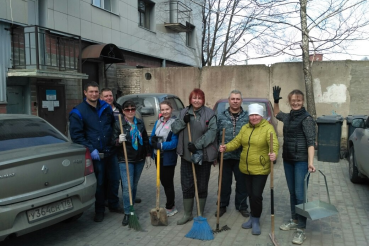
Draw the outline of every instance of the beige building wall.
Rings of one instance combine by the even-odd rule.
[[[126,90],[124,94],[132,93],[165,92],[173,93],[179,96],[186,106],[188,103],[188,97],[193,88],[199,87],[205,92],[206,100],[206,106],[212,108],[218,99],[227,98],[231,90],[236,89],[240,90],[244,97],[259,97],[268,98],[273,103],[272,87],[277,85],[282,88],[281,94],[283,98],[280,102],[281,111],[289,112],[288,93],[294,89],[301,89],[305,94],[305,86],[301,63],[278,63],[269,67],[262,65],[211,67],[205,67],[201,69],[193,68],[168,68],[146,69],[131,69],[117,68],[117,73],[122,72],[126,74],[118,80],[120,84],[135,85],[135,91]],[[369,114],[369,71],[369,61],[348,61],[320,62],[314,62],[312,70],[317,116],[328,115],[340,115],[344,117],[348,115]],[[342,131],[342,138],[346,138],[346,124],[344,121]],[[282,124],[278,125],[278,133],[282,137]],[[147,80],[144,74],[151,74],[151,79]]]

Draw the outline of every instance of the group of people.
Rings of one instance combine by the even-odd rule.
[[[255,103],[248,105],[247,111],[242,108],[242,93],[238,90],[231,91],[228,98],[229,107],[217,115],[209,108],[205,106],[205,93],[196,87],[189,95],[189,105],[180,111],[179,117],[172,116],[172,104],[165,100],[160,103],[160,117],[155,123],[152,133],[148,136],[143,121],[135,117],[136,106],[133,101],[125,101],[119,111],[117,105],[100,100],[98,85],[93,82],[86,85],[84,91],[86,99],[70,112],[70,133],[73,141],[86,146],[90,151],[97,179],[95,210],[95,221],[102,221],[104,217],[104,201],[107,200],[109,210],[113,212],[124,213],[122,224],[128,226],[130,202],[129,198],[127,173],[122,143],[126,146],[133,201],[136,199],[137,187],[145,162],[150,162],[151,158],[155,160],[155,164],[160,166],[160,180],[165,192],[167,200],[165,208],[168,216],[174,216],[178,211],[175,204],[174,177],[178,154],[180,158],[180,173],[183,201],[183,217],[176,222],[179,226],[193,219],[193,210],[195,194],[195,186],[192,166],[194,163],[200,212],[202,216],[208,194],[208,187],[212,165],[219,161],[220,153],[223,153],[223,166],[219,216],[223,215],[230,203],[233,174],[236,182],[235,197],[235,206],[242,216],[251,218],[241,225],[243,229],[251,229],[253,235],[261,235],[260,218],[262,211],[263,192],[271,167],[277,158],[279,147],[277,136],[274,127],[264,118],[262,105]],[[280,230],[297,230],[292,242],[301,245],[306,238],[304,231],[306,224],[306,218],[295,213],[295,206],[304,202],[304,176],[308,171],[315,172],[313,163],[315,139],[315,122],[303,106],[304,96],[300,90],[294,90],[287,96],[291,110],[288,114],[279,111],[280,87],[276,86],[273,88],[274,106],[274,113],[277,119],[284,123],[283,132],[284,136],[283,155],[285,175],[290,193],[291,221],[280,226]],[[120,178],[122,186],[123,206],[119,205],[118,190]],[[223,128],[225,131],[225,142],[221,145]],[[118,114],[122,114],[122,126],[117,119]],[[159,150],[160,154],[159,164],[156,159]],[[248,210],[247,197],[249,197],[250,213]]]

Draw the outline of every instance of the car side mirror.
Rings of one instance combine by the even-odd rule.
[[[361,118],[355,118],[357,119],[353,119],[352,123],[352,127],[357,128],[364,128],[365,126],[365,120]]]
[[[154,108],[152,107],[142,107],[140,110],[141,115],[144,116],[150,116],[154,115]]]

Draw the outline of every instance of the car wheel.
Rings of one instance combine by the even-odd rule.
[[[354,148],[353,146],[350,147],[349,156],[349,177],[351,182],[354,183],[361,183],[365,180],[359,176],[359,172],[356,165],[356,162]]]
[[[69,223],[70,223],[78,220],[83,214],[84,213],[79,213],[81,214],[78,214],[67,219],[62,222]]]

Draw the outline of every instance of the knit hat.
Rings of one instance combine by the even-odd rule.
[[[255,114],[259,115],[263,117],[263,106],[259,105],[261,104],[253,103],[255,104],[250,104],[248,107],[249,115]]]

